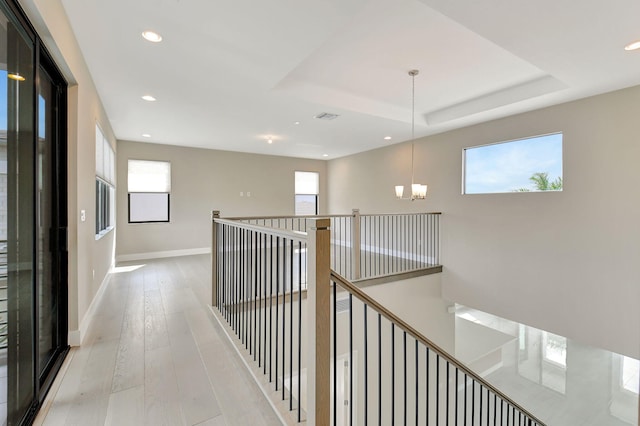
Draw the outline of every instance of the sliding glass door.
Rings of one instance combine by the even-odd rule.
[[[64,81],[16,6],[0,0],[0,424],[17,425],[30,423],[66,352],[66,180],[65,104],[66,90]]]
[[[37,84],[38,89],[37,106],[36,186],[37,276],[37,291],[36,300],[37,306],[38,356],[37,363],[40,388],[45,388],[53,377],[51,373],[59,359],[60,352],[66,349],[67,316],[66,301],[67,266],[66,245],[66,157],[64,128],[66,124],[65,114],[66,106],[64,85],[61,77],[55,75],[52,63],[40,55]]]

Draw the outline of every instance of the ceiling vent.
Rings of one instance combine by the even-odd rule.
[[[335,114],[324,112],[317,114],[314,118],[322,120],[333,120],[340,116],[337,114]]]

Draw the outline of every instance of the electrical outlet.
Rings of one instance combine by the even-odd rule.
[[[80,213],[80,218],[81,222],[85,222],[86,220],[86,210],[81,210]]]
[[[251,197],[251,192],[247,192],[247,197]]]

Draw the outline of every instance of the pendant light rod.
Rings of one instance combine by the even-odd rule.
[[[415,148],[414,144],[415,134],[415,76],[419,74],[419,70],[415,69],[408,71],[408,73],[412,78],[412,121],[411,126],[412,124],[411,131],[412,149],[411,158],[411,184],[414,185],[414,154]]]

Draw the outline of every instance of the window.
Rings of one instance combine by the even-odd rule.
[[[317,215],[319,211],[318,201],[319,185],[319,173],[315,172],[308,172],[296,171],[295,174],[295,208],[294,206],[295,215]]]
[[[113,150],[107,139],[104,136],[98,125],[96,125],[96,227],[95,232],[97,236],[102,235],[112,229],[115,223],[114,213],[115,209],[114,198],[115,200],[115,189],[114,185],[115,177],[115,155]]]
[[[464,163],[463,194],[469,194],[521,192],[562,191],[562,133],[553,134],[489,145],[468,148],[464,150]]]
[[[639,381],[640,373],[640,361],[629,357],[623,356],[622,369],[622,387],[627,390],[636,394],[640,393],[640,385]]]
[[[170,216],[171,167],[171,163],[162,161],[128,160],[128,188],[129,214],[128,219],[129,223],[140,223],[169,222]]]

